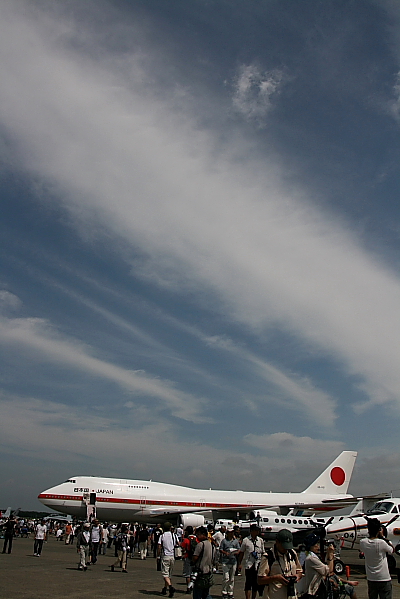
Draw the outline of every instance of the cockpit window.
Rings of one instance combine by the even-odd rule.
[[[69,479],[64,482],[68,483],[72,483],[76,484],[76,480],[70,479]]]
[[[366,512],[369,514],[380,514],[389,513],[392,509],[394,507],[394,503],[392,502],[384,501],[380,501],[375,504],[371,509]]]

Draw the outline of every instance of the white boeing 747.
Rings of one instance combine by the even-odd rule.
[[[196,526],[204,523],[204,512],[212,512],[213,519],[246,517],[251,511],[267,508],[285,508],[310,509],[324,512],[342,508],[355,500],[347,491],[357,455],[355,451],[343,451],[311,485],[302,492],[297,493],[251,492],[237,491],[203,490],[149,481],[81,476],[72,477],[63,483],[40,493],[38,499],[47,507],[82,519],[94,513],[103,521],[127,522],[135,521],[144,522],[172,520],[180,517],[184,526],[190,524]]]

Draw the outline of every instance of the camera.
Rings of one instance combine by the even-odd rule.
[[[198,576],[198,572],[199,571],[195,570],[191,572],[190,577],[190,581],[194,583],[196,580]]]
[[[250,555],[255,559],[257,560],[258,559],[258,555],[257,551],[252,551]]]
[[[295,576],[285,576],[288,582],[287,587],[287,595],[290,596],[294,596],[296,595],[295,588],[295,582],[297,581],[297,577]]]

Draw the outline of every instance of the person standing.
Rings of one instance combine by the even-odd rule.
[[[34,556],[40,557],[44,542],[47,538],[47,528],[46,523],[44,519],[42,519],[40,524],[37,524],[35,532],[34,547]]]
[[[90,547],[91,559],[91,565],[96,565],[98,552],[102,538],[102,527],[99,523],[99,520],[95,518],[93,521],[91,529]]]
[[[226,529],[226,525],[222,525],[219,530],[218,530],[212,535],[212,539],[211,541],[215,548],[215,554],[213,571],[216,573],[218,572],[220,561],[220,556],[219,549],[221,541],[225,538]]]
[[[185,530],[185,534],[184,538],[181,543],[182,550],[183,554],[183,576],[185,577],[187,586],[186,594],[190,594],[192,592],[193,584],[191,580],[192,568],[192,559],[197,542],[197,537],[193,534],[194,530],[192,526],[188,525]]]
[[[320,537],[315,533],[311,533],[305,537],[304,542],[306,550],[306,557],[304,565],[305,575],[301,585],[302,590],[304,589],[306,595],[310,598],[317,596],[321,591],[321,587],[333,572],[334,558],[334,546],[330,543],[327,548],[326,553],[326,558],[327,564],[324,564],[319,557],[320,549]]]
[[[7,550],[8,545],[8,554],[11,554],[14,535],[17,522],[13,515],[10,515],[4,527],[4,543],[2,553],[5,554]]]
[[[158,541],[160,537],[163,533],[163,531],[160,524],[157,524],[153,529],[151,537],[152,541],[153,553],[153,557],[157,559]]]
[[[234,536],[234,530],[233,526],[228,526],[225,532],[225,536],[221,541],[219,548],[220,558],[223,576],[222,589],[222,597],[230,599],[233,599],[234,584],[234,580],[237,563],[236,557],[239,553],[240,549],[240,543]]]
[[[262,556],[264,553],[264,540],[259,536],[260,528],[257,524],[252,524],[250,527],[250,535],[243,539],[238,558],[238,570],[241,571],[242,567],[242,562],[244,559],[245,567],[245,595],[246,599],[255,599],[259,588],[257,581],[258,569]]]
[[[393,553],[394,549],[393,545],[384,537],[384,530],[381,522],[377,518],[367,519],[367,525],[369,537],[360,540],[360,550],[364,553],[368,587],[368,599],[391,599],[392,595],[392,583],[388,565],[387,556]]]
[[[147,528],[146,524],[142,524],[140,529],[138,531],[138,541],[140,554],[140,558],[143,560],[147,558],[148,541],[150,534],[148,529]]]
[[[67,523],[65,527],[65,544],[70,544],[70,542],[72,531],[72,525],[71,523]]]
[[[210,593],[210,589],[213,584],[213,563],[214,549],[209,537],[209,533],[204,526],[199,526],[196,530],[196,535],[198,542],[197,546],[195,548],[192,560],[194,567],[193,569],[197,572],[193,587],[193,599],[211,599]]]
[[[108,542],[109,534],[109,530],[107,524],[105,524],[102,528],[102,538],[99,550],[99,554],[101,554],[106,555],[106,551]]]
[[[115,567],[121,566],[123,573],[127,573],[127,566],[128,544],[128,528],[129,528],[127,524],[122,524],[120,532],[117,534],[115,543],[117,552],[117,559],[111,566],[111,571],[114,572]]]
[[[158,557],[161,557],[161,571],[164,581],[164,586],[161,592],[165,596],[169,590],[169,597],[172,598],[175,592],[175,589],[172,585],[171,579],[175,562],[174,555],[175,546],[178,546],[178,540],[175,534],[171,532],[171,523],[167,522],[163,524],[164,533],[159,537],[158,544]]]
[[[288,529],[282,529],[277,534],[275,543],[272,549],[267,549],[263,556],[259,567],[258,576],[258,584],[262,586],[266,585],[267,593],[267,599],[285,599],[296,596],[294,584],[302,578],[303,571],[296,553],[293,549],[293,535]]]
[[[85,522],[81,528],[77,536],[77,551],[80,555],[80,561],[78,566],[78,570],[87,570],[87,561],[89,557],[90,541],[90,522]]]

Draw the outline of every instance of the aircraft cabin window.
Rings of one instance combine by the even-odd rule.
[[[279,519],[277,517],[275,520],[275,523],[279,523]]]
[[[293,524],[297,524],[297,520],[295,518],[293,521]]]
[[[281,518],[281,522],[284,523],[285,523],[285,519],[283,518]]]
[[[291,519],[287,519],[287,523],[290,524],[291,524]]]

